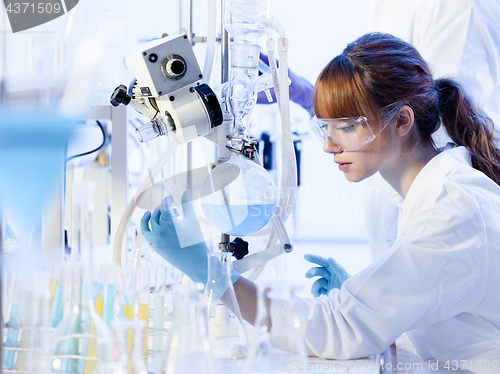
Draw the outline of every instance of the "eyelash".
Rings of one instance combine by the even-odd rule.
[[[346,126],[337,128],[337,130],[342,130],[340,131],[347,132],[352,131],[354,130],[354,126],[353,125],[350,125]]]

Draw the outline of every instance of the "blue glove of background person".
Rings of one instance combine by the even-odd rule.
[[[307,110],[311,109],[313,105],[312,96],[313,98],[313,85],[308,81],[304,78],[298,76],[288,69],[288,73],[291,83],[289,87],[289,92],[290,100],[298,104]],[[269,102],[265,93],[266,92],[259,92],[258,94],[257,103],[262,104],[268,104]],[[268,65],[269,65],[269,61],[267,55],[260,53],[260,59]],[[276,99],[274,89],[270,89],[271,93],[275,103]]]
[[[143,236],[153,249],[167,261],[189,277],[195,282],[206,284],[208,275],[208,256],[210,252],[204,240],[203,235],[192,204],[190,191],[186,190],[183,194],[181,203],[183,216],[182,220],[172,217],[170,207],[173,201],[172,197],[168,196],[160,206],[152,214],[148,210],[141,220],[140,225]],[[226,269],[220,261],[220,266],[211,267],[211,271],[215,271],[216,274],[211,275],[212,281],[209,289],[213,291],[212,298],[217,299],[223,295],[229,285]],[[239,278],[239,274],[233,270],[231,277],[232,284]]]
[[[351,277],[341,265],[339,264],[332,258],[327,259],[318,255],[306,254],[304,257],[306,261],[320,265],[319,267],[314,267],[306,272],[306,278],[312,278],[316,276],[320,277],[311,285],[311,292],[315,298],[323,295],[327,295],[334,288],[340,289],[344,281]]]

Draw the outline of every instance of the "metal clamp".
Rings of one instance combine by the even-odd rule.
[[[255,158],[255,154],[257,153],[257,148],[258,140],[252,137],[246,138],[234,138],[227,134],[226,139],[236,143],[241,143],[240,149],[231,147],[233,146],[226,145],[227,149],[235,153],[240,154],[251,160]]]

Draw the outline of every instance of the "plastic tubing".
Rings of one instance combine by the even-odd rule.
[[[213,65],[215,52],[216,40],[216,29],[217,7],[215,0],[208,0],[208,19],[207,34],[206,51],[203,70],[203,82],[209,84],[211,76]]]
[[[280,105],[280,92],[278,76],[277,69],[276,61],[274,53],[275,43],[269,31],[268,34],[268,39],[266,43],[266,49],[267,47],[269,65],[275,91],[276,99],[279,107]]]
[[[288,218],[294,205],[296,197],[297,179],[297,175],[296,162],[290,128],[289,99],[287,55],[287,40],[284,36],[284,31],[279,25],[276,20],[272,19],[268,25],[274,29],[280,34],[279,45],[279,60],[280,68],[278,75],[274,55],[274,43],[269,32],[268,37],[267,46],[270,66],[274,84],[275,92],[280,112],[282,129],[282,172],[280,198],[279,204],[281,213],[282,221],[285,222]],[[248,278],[253,281],[257,279],[265,267],[265,263],[252,271]],[[266,245],[266,249],[271,247],[275,244],[279,234],[273,229]]]
[[[278,41],[279,58],[280,66],[279,72],[280,94],[281,103],[280,108],[282,131],[282,152],[283,156],[282,175],[282,194],[280,198],[280,205],[283,209],[282,214],[283,222],[287,219],[291,212],[296,198],[297,176],[296,163],[290,127],[289,96],[287,54],[288,42],[286,38],[281,37]]]
[[[154,179],[160,172],[178,147],[178,143],[175,141],[171,141],[167,148],[157,162],[150,171],[149,175],[145,178],[128,205],[120,221],[115,238],[113,249],[113,259],[118,265],[123,266],[126,262],[126,251],[122,251],[122,245],[128,224],[133,213],[137,205],[137,200],[144,191],[154,183]]]
[[[268,26],[280,34],[278,42],[279,60],[280,69],[277,69],[274,56],[274,43],[269,32],[268,37],[267,45],[269,57],[269,62],[274,83],[275,92],[279,107],[281,119],[282,133],[282,175],[280,189],[280,198],[279,205],[283,223],[288,219],[295,201],[297,177],[296,172],[296,164],[290,128],[289,100],[288,77],[287,52],[288,41],[284,36],[284,30],[274,18],[269,21]]]

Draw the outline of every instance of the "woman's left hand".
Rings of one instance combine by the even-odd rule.
[[[317,255],[307,254],[304,257],[306,261],[319,265],[319,267],[314,267],[306,272],[306,278],[312,278],[316,276],[321,277],[312,284],[311,292],[315,298],[323,295],[327,295],[334,288],[340,289],[345,280],[351,277],[343,267],[332,258],[325,258]]]

